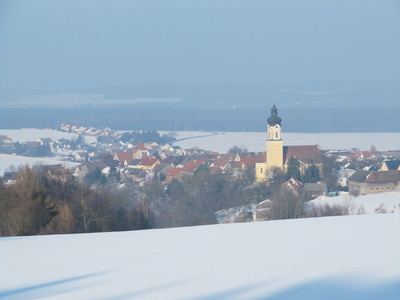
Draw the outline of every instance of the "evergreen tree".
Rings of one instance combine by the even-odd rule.
[[[291,178],[300,179],[300,163],[296,157],[291,156],[288,164],[288,168],[286,176],[286,180],[288,180]]]

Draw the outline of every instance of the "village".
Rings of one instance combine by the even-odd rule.
[[[100,129],[67,124],[62,124],[60,130],[76,134],[77,138],[69,140],[64,138],[53,140],[49,138],[43,138],[23,143],[13,143],[12,139],[0,134],[0,149],[2,153],[30,156],[56,156],[65,161],[80,163],[72,171],[72,175],[80,181],[91,178],[90,183],[113,181],[121,184],[128,183],[145,184],[155,180],[167,185],[175,179],[179,181],[186,177],[191,177],[198,172],[203,171],[211,173],[221,172],[239,180],[244,173],[255,173],[255,182],[268,181],[267,177],[257,178],[257,166],[265,164],[265,152],[255,153],[244,152],[237,147],[228,153],[218,153],[197,148],[187,149],[174,145],[175,137],[174,132],[161,136],[157,131],[145,132],[124,132],[114,131],[108,127]],[[324,182],[320,173],[314,178],[303,179],[294,172],[283,185],[293,190],[303,189],[307,199],[313,199],[320,196],[336,195],[342,191],[348,191],[353,195],[387,192],[398,190],[400,186],[400,154],[395,152],[379,152],[374,149],[363,151],[358,149],[340,150],[321,149],[316,145],[306,148],[299,146],[284,146],[282,152],[284,168],[287,172],[291,163],[296,159],[295,166],[304,173],[307,166],[315,165],[321,174],[323,157],[334,157],[334,165],[332,165],[333,182]],[[9,185],[16,181],[17,170],[3,173],[2,180],[4,185]],[[67,172],[61,163],[49,169],[60,174]]]

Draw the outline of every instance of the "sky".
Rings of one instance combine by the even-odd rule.
[[[130,0],[98,1],[66,0],[0,0],[0,101],[15,97],[45,94],[79,92],[95,88],[125,86],[243,84],[270,84],[290,82],[353,82],[400,81],[400,1],[390,0],[303,1],[291,0],[273,1],[269,0],[171,1],[155,0],[142,1]]]

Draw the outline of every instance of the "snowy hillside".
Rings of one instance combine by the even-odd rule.
[[[400,211],[400,193],[398,190],[397,192],[379,193],[378,194],[362,195],[355,197],[349,196],[348,192],[335,197],[320,197],[314,200],[308,202],[317,205],[322,206],[328,203],[330,206],[335,205],[345,206],[349,208],[349,213],[352,214],[363,213],[367,214],[380,213],[390,213],[394,212],[399,213]]]
[[[337,149],[347,149],[358,148],[361,150],[369,150],[372,144],[380,151],[391,150],[400,150],[400,133],[289,133],[283,132],[282,137],[285,145],[309,145],[318,144],[321,148],[326,150]],[[265,143],[267,136],[266,132],[227,132],[223,133],[219,132],[214,134],[209,132],[182,132],[180,131],[177,138],[178,140],[175,144],[183,148],[189,148],[197,146],[203,149],[225,153],[234,145],[247,147],[248,151],[257,152],[265,151]]]
[[[126,232],[5,238],[0,238],[0,262],[1,268],[0,299],[353,299],[396,299],[400,292],[400,214],[395,213],[262,222]]]

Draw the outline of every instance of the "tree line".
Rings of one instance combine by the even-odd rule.
[[[268,196],[268,189],[264,186],[255,186],[251,183],[255,180],[250,172],[243,175],[242,180],[234,180],[228,175],[220,173],[210,174],[205,170],[198,172],[192,177],[186,177],[181,181],[173,180],[170,184],[166,185],[159,180],[143,185],[132,183],[121,185],[112,179],[94,182],[86,180],[79,182],[69,170],[56,177],[41,166],[30,167],[26,166],[19,170],[16,182],[10,186],[0,185],[0,236],[77,233],[130,230],[209,224],[215,223],[215,211],[226,208],[251,202],[256,203]]]
[[[260,132],[265,130],[266,118],[269,114],[269,107],[262,109],[254,108],[232,109],[208,109],[190,108],[177,106],[171,107],[146,107],[134,106],[126,107],[120,106],[100,107],[53,108],[45,107],[13,108],[5,107],[0,110],[0,128],[8,129],[25,128],[59,128],[62,123],[79,124],[83,126],[99,128],[110,127],[116,130],[145,130],[162,129],[166,131],[195,131],[199,130],[214,131]],[[286,132],[398,132],[400,128],[397,115],[398,107],[394,106],[375,107],[372,111],[369,107],[330,107],[328,115],[326,109],[309,107],[302,109],[296,106],[295,108],[287,108],[280,112]],[[377,115],[384,116],[386,122],[374,123],[370,119],[375,119]],[[338,116],[347,122],[338,122]]]
[[[146,202],[136,193],[124,193],[118,190],[116,185],[98,185],[94,188],[75,180],[70,171],[60,176],[53,176],[40,167],[31,168],[26,166],[19,171],[17,181],[12,185],[7,187],[3,185],[0,186],[0,236],[30,235],[62,233],[75,233],[109,231],[144,229],[152,227],[152,219],[151,210]]]

